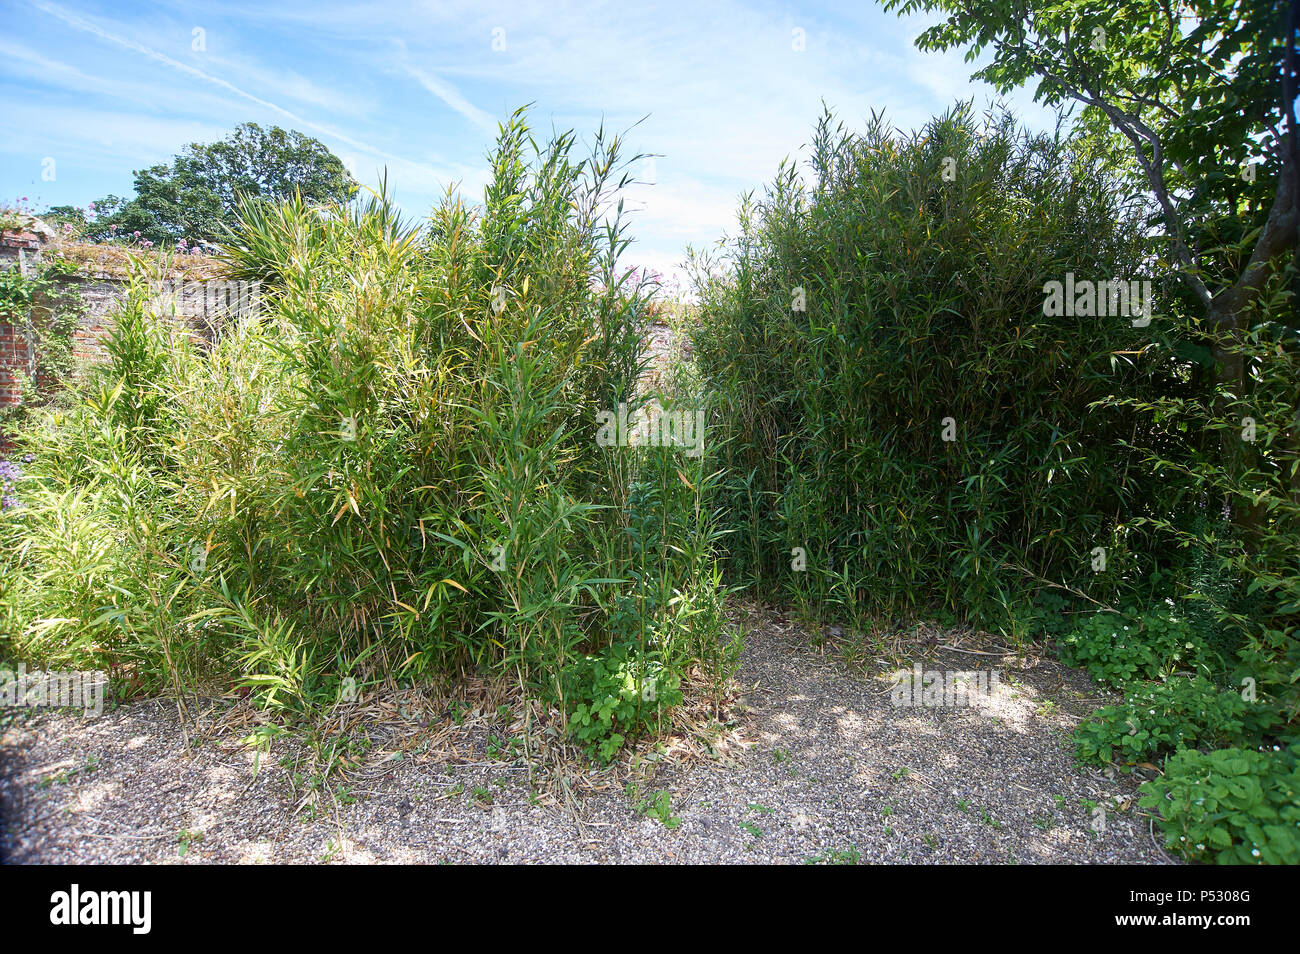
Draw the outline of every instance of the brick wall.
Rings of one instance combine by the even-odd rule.
[[[19,396],[19,371],[26,372],[30,364],[30,352],[26,338],[19,327],[8,321],[0,319],[0,405],[18,404]]]
[[[243,283],[212,279],[196,281],[174,279],[152,285],[149,308],[200,343],[209,344],[215,340],[221,329],[258,306],[256,287]],[[83,313],[74,332],[74,354],[79,360],[96,361],[105,358],[104,344],[113,329],[113,313],[127,296],[129,284],[126,279],[80,276],[69,283],[76,285],[83,307]]]
[[[259,307],[257,286],[209,277],[201,278],[179,277],[151,284],[149,308],[200,343],[211,343],[226,325]],[[78,364],[93,363],[106,357],[105,344],[113,328],[113,316],[128,294],[129,280],[86,261],[79,272],[65,280],[65,286],[78,292],[83,310],[73,334],[73,354]],[[21,380],[36,367],[35,343],[22,322],[0,314],[0,405],[18,404],[21,399]],[[19,268],[28,273],[40,264],[42,252],[53,231],[37,223],[29,232],[0,231],[0,269]],[[39,321],[40,308],[33,309],[35,320]]]
[[[21,376],[32,370],[33,353],[24,326],[16,322],[11,315],[0,314],[0,405],[11,405],[19,402]],[[15,268],[26,274],[40,261],[41,249],[46,239],[46,230],[34,228],[30,230],[0,230],[0,268]]]

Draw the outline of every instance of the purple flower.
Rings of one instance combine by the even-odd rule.
[[[11,493],[15,488],[16,481],[22,477],[20,466],[11,461],[0,459],[0,509],[7,509],[18,505],[18,498]]]

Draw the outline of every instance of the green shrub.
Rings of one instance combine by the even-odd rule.
[[[72,372],[74,365],[73,340],[84,308],[77,282],[68,280],[73,268],[68,262],[55,255],[46,258],[34,272],[24,275],[22,269],[12,266],[0,269],[0,324],[10,324],[15,335],[29,340],[33,362],[27,367],[12,363],[7,369],[18,385],[18,402],[0,406],[0,439],[7,440],[31,408],[46,403]]]
[[[723,259],[695,258],[701,319],[694,344],[705,389],[715,397],[727,473],[717,499],[723,512],[731,576],[814,614],[867,615],[947,612],[1004,632],[1015,629],[1011,616],[1043,579],[1075,583],[1108,602],[1132,572],[1141,549],[1121,524],[1131,501],[1149,499],[1150,472],[1128,465],[1135,413],[1101,408],[1106,395],[1147,386],[1129,358],[1142,335],[1126,317],[1070,318],[1044,314],[1044,284],[1073,272],[1095,276],[1142,275],[1141,228],[1102,158],[1083,140],[1025,133],[1010,117],[995,114],[980,125],[964,106],[911,134],[898,134],[875,117],[860,134],[824,118],[813,136],[808,182],[787,164],[762,196],[747,200]],[[1109,551],[1105,571],[1094,573],[1094,549]]]
[[[294,718],[334,704],[342,678],[415,680],[474,667],[517,682],[527,696],[584,718],[596,709],[590,741],[605,759],[677,703],[682,674],[699,662],[720,675],[731,660],[715,559],[716,527],[703,502],[717,471],[711,453],[692,459],[675,448],[602,447],[596,440],[599,413],[647,400],[637,393],[650,285],[618,267],[628,240],[616,211],[628,163],[618,139],[599,132],[590,157],[576,158],[572,132],[536,142],[521,112],[503,126],[481,212],[451,192],[423,226],[405,221],[382,193],[343,207],[246,205],[227,257],[234,276],[263,282],[262,312],[225,329],[208,352],[175,340],[148,307],[143,274],[118,313],[105,364],[21,435],[38,459],[23,481],[21,516],[3,518],[6,620],[12,621],[12,654],[27,661],[110,666],[139,690],[250,687],[259,703]],[[656,706],[607,707],[610,687],[628,674],[661,686]],[[588,658],[606,661],[608,672],[571,679]]]
[[[1207,328],[1196,307],[1185,302],[1171,310],[1169,335],[1150,350],[1171,354],[1169,381],[1154,393],[1144,396],[1117,391],[1106,403],[1136,411],[1140,420],[1134,443],[1144,470],[1161,475],[1160,505],[1132,519],[1134,529],[1151,538],[1165,540],[1172,554],[1172,591],[1209,651],[1223,658],[1234,683],[1251,678],[1261,693],[1277,700],[1275,735],[1295,735],[1294,718],[1300,710],[1300,638],[1300,496],[1295,493],[1300,467],[1300,435],[1295,426],[1295,411],[1300,402],[1300,342],[1295,269],[1287,266],[1261,278],[1265,294],[1240,332]],[[1248,371],[1240,382],[1216,373],[1215,362],[1232,362]],[[1217,254],[1236,256],[1240,251],[1224,247]]]
[[[1086,668],[1094,681],[1113,689],[1123,689],[1133,682],[1167,676],[1176,671],[1203,673],[1209,670],[1207,655],[1186,619],[1164,608],[1139,614],[1131,608],[1123,613],[1101,612],[1089,618],[1071,634],[1058,640],[1058,649],[1061,660],[1067,665]]]
[[[1191,860],[1211,860],[1220,864],[1300,864],[1300,744],[1259,750],[1229,748],[1208,752],[1186,749],[1167,759],[1164,777],[1144,784],[1141,805],[1158,811],[1168,847]]]
[[[1245,701],[1241,692],[1233,689],[1222,690],[1207,678],[1198,675],[1193,678],[1172,678],[1165,682],[1132,687],[1122,704],[1104,707],[1094,712],[1079,725],[1074,734],[1076,756],[1080,762],[1103,765],[1118,761],[1129,764],[1152,760],[1181,748],[1231,745],[1262,737],[1261,723],[1277,716],[1262,703]]]
[[[680,675],[664,668],[661,661],[641,655],[635,646],[617,643],[598,656],[587,656],[573,671],[574,690],[568,695],[572,710],[569,722],[570,734],[601,761],[608,762],[625,741],[658,728],[664,711],[678,705],[682,700]]]

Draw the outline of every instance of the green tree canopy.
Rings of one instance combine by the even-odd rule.
[[[1004,92],[1036,79],[1036,98],[1052,106],[1071,100],[1087,106],[1083,120],[1097,128],[1107,125],[1125,140],[1150,196],[1165,243],[1165,260],[1180,274],[1213,326],[1235,332],[1276,268],[1296,248],[1300,146],[1295,135],[1296,36],[1300,23],[1300,0],[882,0],[887,10],[939,12],[947,19],[923,31],[916,42],[922,50],[966,49],[968,62],[988,51],[992,60],[974,74]]]
[[[341,161],[322,142],[295,131],[245,122],[223,140],[210,144],[192,143],[170,163],[135,171],[135,196],[127,201],[112,195],[96,202],[97,218],[86,226],[86,236],[99,241],[138,234],[140,239],[168,245],[182,239],[190,243],[220,241],[226,226],[234,224],[240,196],[279,201],[299,193],[309,204],[346,202],[358,188]]]

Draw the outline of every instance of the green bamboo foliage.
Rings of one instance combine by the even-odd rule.
[[[1076,583],[1103,595],[1125,566],[1125,523],[1151,474],[1118,444],[1133,436],[1134,415],[1096,404],[1116,389],[1145,387],[1127,355],[1144,334],[1126,317],[1049,317],[1044,314],[1044,284],[1072,273],[1095,280],[1144,275],[1140,221],[1102,162],[1079,142],[1022,132],[1006,114],[976,118],[963,106],[910,135],[898,134],[876,117],[858,134],[824,116],[813,138],[808,181],[786,164],[761,198],[747,197],[723,260],[696,259],[702,319],[695,343],[705,385],[717,402],[727,475],[719,501],[726,511],[730,562],[735,575],[811,609],[857,618],[943,612],[1009,630],[1034,578]],[[1099,545],[1112,552],[1112,573],[1094,575],[1088,555]]]
[[[527,693],[570,713],[601,688],[584,675],[614,656],[632,672],[639,699],[645,672],[671,670],[674,678],[702,659],[727,664],[709,524],[676,516],[697,511],[708,485],[704,460],[672,460],[674,449],[635,450],[596,444],[597,414],[632,398],[643,363],[643,318],[651,289],[626,278],[617,261],[628,243],[618,201],[629,162],[617,137],[598,131],[589,155],[579,160],[572,132],[538,143],[521,111],[503,125],[482,207],[449,192],[423,228],[404,222],[382,191],[347,208],[246,205],[228,254],[233,276],[261,283],[261,311],[224,330],[209,353],[167,345],[139,294],[119,314],[110,358],[60,419],[47,418],[27,436],[38,455],[29,503],[4,529],[21,545],[12,609],[17,655],[134,666],[158,683],[181,688],[205,677],[237,678],[274,708],[301,709],[335,698],[341,679],[414,679],[475,667],[513,675]],[[582,737],[605,754],[663,717],[663,703],[648,703]],[[650,553],[637,551],[630,529],[658,509],[675,514]],[[633,493],[651,479],[671,486],[671,499]],[[115,577],[130,564],[141,585],[119,593]]]

